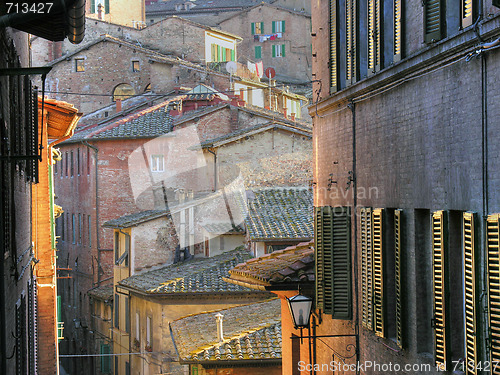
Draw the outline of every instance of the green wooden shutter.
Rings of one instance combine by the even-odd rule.
[[[115,328],[119,328],[119,295],[115,293],[114,306],[114,326]]]
[[[255,58],[257,59],[261,59],[261,46],[255,46]]]
[[[105,0],[105,13],[108,14],[110,13],[110,5],[109,0]]]
[[[90,5],[91,3],[90,8],[90,12],[91,14],[95,14],[96,12],[95,4],[95,0],[91,0]]]
[[[276,21],[272,21],[272,33],[274,34],[276,31]]]
[[[251,34],[254,35],[255,35],[255,23],[252,22],[251,25]]]
[[[381,67],[381,0],[368,0],[368,72],[369,75],[379,71]]]
[[[488,215],[486,226],[487,234],[487,270],[488,278],[487,282],[488,286],[488,325],[490,328],[490,363],[500,363],[500,214]],[[496,371],[492,371],[492,374],[500,374],[500,368],[497,367]]]
[[[317,307],[323,310],[325,314],[331,314],[333,319],[351,319],[352,315],[352,306],[350,244],[350,211],[348,207],[319,207],[315,209],[316,261],[316,301]]]
[[[272,57],[276,57],[276,51],[275,47],[277,46],[273,45],[272,46]]]
[[[393,36],[394,34],[393,41],[393,61],[396,62],[400,61],[402,59],[403,51],[403,7],[404,5],[402,0],[394,0],[393,5]]]
[[[440,40],[444,37],[444,24],[443,19],[445,14],[443,0],[427,0],[424,6],[424,41],[428,43]]]
[[[358,78],[358,74],[357,57],[358,53],[357,48],[357,0],[346,0],[346,84],[350,85],[356,82]]]
[[[330,0],[330,26],[329,24],[330,32],[330,59],[329,63],[330,77],[330,92],[332,93],[337,92],[339,88],[338,69],[338,41],[339,37],[337,17],[338,17],[338,11],[337,13],[338,3],[337,5],[338,0]]]
[[[403,254],[402,243],[402,210],[399,209],[394,211],[394,219],[395,263],[395,283],[396,305],[396,312],[395,316],[396,322],[396,339],[398,347],[403,348],[404,346],[403,317],[403,297],[404,293],[402,272],[403,266],[402,258]]]
[[[447,328],[448,318],[448,289],[446,263],[447,265],[447,214],[443,211],[435,211],[432,216],[432,242],[433,276],[433,309],[434,315],[433,319],[434,325],[434,346],[435,362],[438,369],[446,371],[446,364],[449,363],[448,339],[449,333]]]
[[[125,297],[125,331],[128,333],[130,333],[130,320],[129,297]]]
[[[285,31],[285,21],[284,20],[280,22],[282,22],[282,27],[281,32],[284,33]]]
[[[226,50],[225,48],[221,48],[222,56],[220,57],[222,57],[221,61],[225,62],[226,60],[226,55],[227,57]]]
[[[383,216],[384,210],[379,208],[372,211],[372,239],[373,247],[373,291],[374,313],[374,331],[377,336],[381,337],[385,337],[385,306],[384,283],[383,275],[384,265],[383,242],[383,225],[384,227]]]
[[[231,49],[231,61],[235,61],[235,50],[233,49]]]
[[[264,22],[259,23],[261,24],[261,34],[264,34]]]
[[[325,283],[325,277],[330,274],[332,269],[331,260],[331,255],[332,239],[333,235],[331,221],[332,223],[332,212],[331,207],[315,207],[315,253],[316,273],[315,277],[316,287],[316,308],[323,310],[325,309],[325,294],[331,293],[331,283]],[[331,303],[330,299],[328,302]]]
[[[479,364],[481,360],[479,354],[478,347],[479,343],[478,332],[478,318],[479,296],[482,292],[476,290],[476,279],[478,274],[476,262],[477,252],[477,241],[478,239],[476,225],[476,214],[471,212],[467,212],[463,214],[463,231],[464,273],[464,284],[465,294],[464,298],[465,310],[465,335],[466,363],[467,365],[471,363]],[[466,375],[478,374],[476,367],[466,368]]]
[[[372,239],[372,212],[371,208],[360,208],[360,225],[361,259],[361,275],[362,309],[362,325],[369,330],[373,330],[373,262]]]
[[[285,54],[285,44],[282,44],[281,47],[281,56],[283,57],[287,56]]]
[[[100,354],[102,354],[101,359],[101,363],[100,370],[102,374],[110,374],[111,372],[111,356],[106,355],[104,354],[109,354],[111,353],[110,346],[107,344],[101,343],[100,346]]]

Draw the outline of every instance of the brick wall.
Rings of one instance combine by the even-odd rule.
[[[307,14],[303,14],[273,6],[263,4],[240,13],[220,23],[222,29],[243,37],[243,41],[238,46],[238,58],[253,61],[263,61],[264,69],[271,67],[275,69],[277,74],[303,81],[309,81],[311,77],[311,51],[310,18]],[[254,41],[254,37],[251,33],[251,22],[264,22],[264,34],[272,34],[272,21],[285,21],[285,31],[282,38],[278,38],[273,41],[269,40],[265,42]],[[272,45],[281,45],[285,43],[285,57],[272,57]],[[262,51],[261,59],[255,57],[255,46],[260,46]]]

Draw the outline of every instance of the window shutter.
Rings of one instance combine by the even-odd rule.
[[[350,211],[348,207],[320,207],[315,209],[316,239],[316,262],[317,266],[316,283],[316,299],[317,307],[322,309],[327,314],[332,314],[333,319],[351,319],[352,314],[351,293],[351,273],[350,250]]]
[[[281,47],[281,56],[283,57],[287,56],[285,54],[285,44],[282,44]]]
[[[440,40],[444,37],[444,29],[443,25],[444,11],[443,0],[427,0],[424,6],[424,41],[427,43]]]
[[[255,35],[255,23],[251,23],[251,34],[254,35]]]
[[[273,45],[272,46],[272,57],[276,57],[276,52],[275,47],[277,46]]]
[[[403,51],[403,0],[394,0],[393,7],[393,33],[394,37],[393,42],[393,61],[396,62],[400,61],[402,59]]]
[[[402,257],[402,237],[401,233],[402,227],[402,210],[395,210],[394,219],[394,229],[395,251],[395,283],[396,305],[396,339],[398,347],[403,348],[404,346],[403,319],[403,285],[402,270],[403,266]]]
[[[261,57],[261,46],[255,46],[255,57],[256,59],[260,59]]]
[[[462,28],[465,28],[473,24],[473,20],[475,11],[475,5],[474,0],[460,0],[461,2],[461,24]]]
[[[486,224],[487,236],[487,264],[488,278],[487,282],[488,286],[488,305],[490,334],[491,339],[490,344],[490,363],[496,363],[500,362],[500,214],[488,215]]]
[[[368,0],[368,70],[368,75],[372,74],[380,70],[381,66],[381,0]]]
[[[272,33],[274,34],[276,31],[276,21],[272,21]]]
[[[259,23],[261,24],[261,34],[264,34],[264,22]]]
[[[372,212],[371,208],[360,208],[360,225],[361,247],[361,254],[362,300],[362,325],[369,330],[373,330],[373,262],[372,239]]]
[[[110,5],[109,0],[105,0],[105,13],[108,14],[110,13]]]
[[[110,354],[110,346],[107,344],[101,343],[100,348],[100,354],[104,354],[101,358],[101,373],[105,374],[109,374],[111,371],[111,356],[105,355],[106,354]]]
[[[129,304],[129,297],[125,297],[125,331],[128,333],[130,333],[130,323]]]
[[[95,0],[91,0],[90,5],[91,3],[90,8],[90,13],[92,14],[96,13],[95,4]]]
[[[315,245],[316,281],[316,308],[323,310],[325,310],[325,293],[331,293],[331,282],[327,283],[325,282],[332,269],[331,261],[332,231],[331,220],[332,222],[332,216],[331,207],[315,207]],[[274,45],[273,47],[273,56],[274,54]]]
[[[330,0],[330,59],[329,63],[330,73],[330,92],[333,93],[339,90],[338,68],[338,36],[338,24],[337,20],[338,14],[337,10],[338,4],[337,5],[338,0]]]
[[[358,74],[357,73],[358,68],[357,65],[357,26],[357,0],[346,0],[346,82],[348,86],[356,82]]]
[[[115,309],[114,314],[114,326],[115,328],[119,328],[119,295],[115,293],[114,308]]]
[[[226,55],[227,57],[226,50],[225,48],[221,48],[222,56],[220,57],[222,57],[221,61],[225,62],[226,60]]]
[[[432,248],[433,270],[433,307],[434,315],[433,319],[435,336],[434,341],[435,360],[437,368],[443,371],[446,371],[446,363],[449,362],[448,343],[447,317],[448,313],[447,303],[448,299],[448,290],[446,265],[447,261],[446,257],[447,247],[447,216],[445,211],[435,211],[432,216]]]
[[[374,209],[372,213],[372,226],[373,230],[372,234],[373,242],[373,289],[374,311],[374,331],[377,336],[381,337],[385,337],[385,326],[384,322],[385,314],[385,302],[383,276],[383,264],[384,260],[383,251],[383,209]]]
[[[231,51],[231,61],[235,61],[235,51],[233,48]]]
[[[471,363],[479,364],[481,360],[478,351],[479,338],[477,336],[479,331],[477,317],[478,314],[477,309],[479,302],[478,296],[482,292],[476,293],[476,284],[477,272],[476,268],[477,240],[476,219],[475,213],[469,212],[463,213],[463,230],[464,272],[464,284],[465,294],[464,298],[465,310],[465,332],[466,366]],[[466,374],[476,374],[476,366],[472,366],[472,369],[466,368]]]
[[[285,31],[285,22],[283,19],[282,23],[282,27],[281,32],[284,33]]]

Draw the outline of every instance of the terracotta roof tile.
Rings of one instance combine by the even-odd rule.
[[[248,214],[245,220],[247,231],[251,240],[276,239],[309,239],[313,238],[313,202],[312,191],[307,188],[267,188],[253,191],[254,198],[248,199]]]
[[[209,293],[228,293],[249,292],[253,290],[225,282],[222,278],[229,276],[229,270],[238,264],[243,262],[251,258],[251,254],[241,248],[212,257],[204,258],[195,258],[177,264],[173,264],[159,269],[135,275],[120,281],[119,285],[148,294]]]
[[[107,284],[109,285],[105,285],[95,288],[94,288],[88,291],[88,295],[94,298],[100,299],[103,300],[113,300],[113,284]]]
[[[264,284],[269,285],[289,282],[306,281],[314,281],[314,254],[313,241],[310,241],[286,248],[258,258],[252,259],[244,263],[239,264],[230,271],[230,277],[227,281],[244,282],[251,285],[260,285]]]
[[[174,321],[170,325],[181,362],[192,362],[246,360],[250,361],[266,359],[279,361],[281,357],[281,325],[280,302],[279,298],[268,301],[216,311],[188,316]],[[224,339],[221,343],[218,340],[215,314],[223,314],[223,333]]]

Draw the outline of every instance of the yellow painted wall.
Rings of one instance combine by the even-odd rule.
[[[145,9],[144,0],[109,0],[109,12],[107,15],[104,11],[102,14],[103,20],[107,22],[133,27],[141,28],[141,23],[145,24]],[[98,19],[97,8],[97,4],[96,7],[96,13],[91,13],[90,6],[91,1],[87,1],[87,17]],[[95,0],[95,3],[98,4],[100,0]],[[104,0],[102,0],[102,4],[104,4]]]

